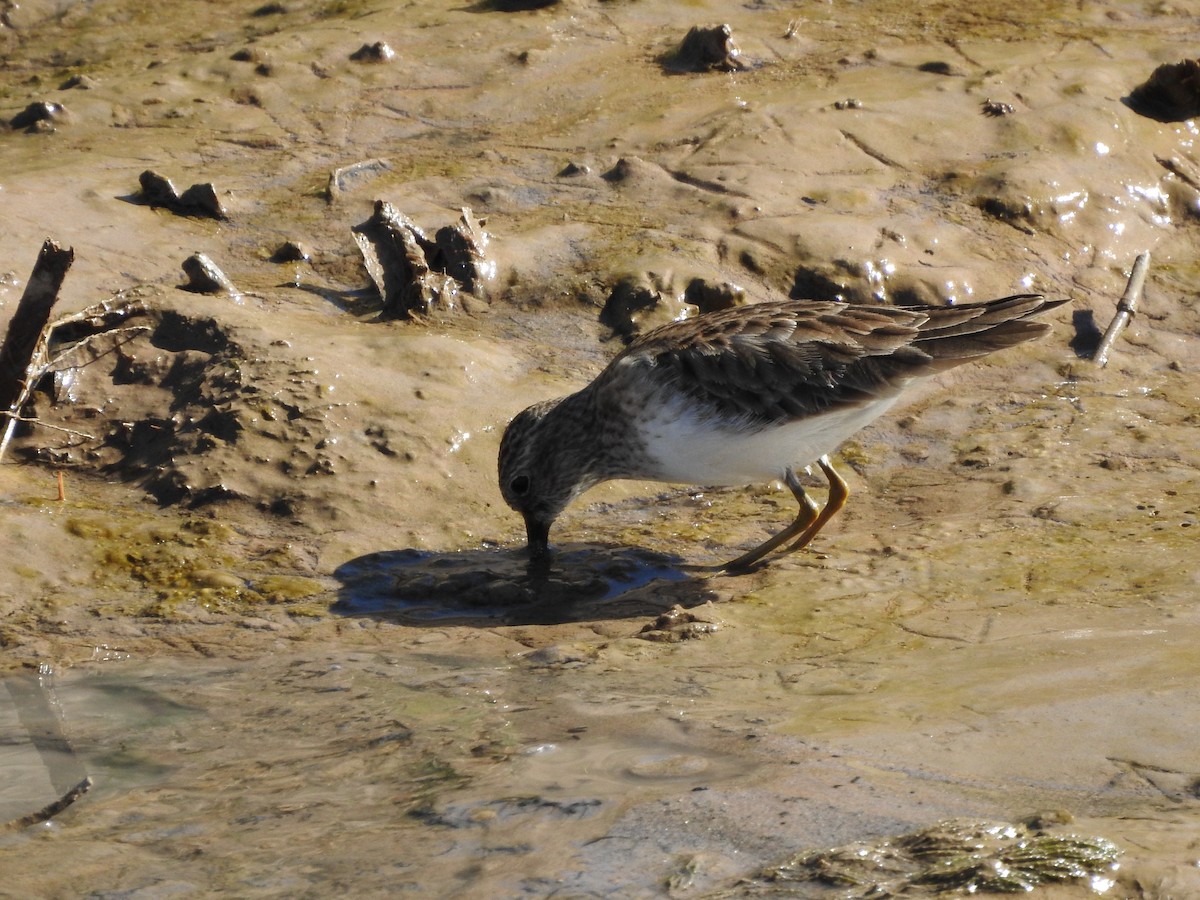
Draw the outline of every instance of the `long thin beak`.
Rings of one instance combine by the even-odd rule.
[[[525,518],[528,546],[531,558],[536,559],[543,558],[549,555],[549,536],[550,524],[539,520],[528,514]]]

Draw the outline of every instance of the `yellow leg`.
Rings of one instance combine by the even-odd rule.
[[[799,535],[802,537],[820,518],[816,505],[804,490],[793,469],[789,467],[785,473],[785,482],[800,505],[800,510],[794,521],[785,529],[761,545],[731,561],[721,568],[725,571],[738,571],[748,569],[769,553]]]
[[[795,520],[785,529],[761,545],[726,564],[722,569],[727,572],[734,572],[748,569],[778,547],[794,539],[781,556],[794,552],[808,545],[825,525],[845,506],[849,496],[849,487],[832,466],[828,457],[823,456],[817,461],[829,484],[829,493],[824,507],[818,512],[815,505],[805,492],[791,467],[785,472],[785,481],[802,507]]]
[[[819,515],[811,523],[793,544],[784,551],[784,555],[794,552],[808,545],[829,520],[844,507],[849,497],[849,489],[846,483],[832,466],[828,458],[824,456],[818,460],[818,464],[829,481],[829,492],[826,502]]]

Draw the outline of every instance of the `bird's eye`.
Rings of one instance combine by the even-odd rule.
[[[528,475],[522,474],[514,477],[510,483],[510,489],[515,495],[522,496],[526,494],[530,488],[530,479]]]

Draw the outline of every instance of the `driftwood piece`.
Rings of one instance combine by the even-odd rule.
[[[19,414],[37,380],[33,373],[41,369],[38,359],[46,354],[45,335],[51,312],[66,274],[74,259],[73,248],[64,250],[48,238],[42,246],[39,256],[0,348],[0,414],[6,417],[0,442],[1,457],[15,429]]]
[[[74,260],[73,248],[64,250],[48,238],[42,246],[39,256],[11,322],[0,350],[0,409],[15,412],[12,408],[25,387],[25,376],[47,323],[66,274]]]
[[[1140,254],[1135,261],[1125,290],[1117,306],[1117,311],[1104,334],[1093,356],[1093,360],[1097,366],[1104,367],[1115,342],[1135,314],[1137,305],[1140,299],[1151,255],[1147,251]]]

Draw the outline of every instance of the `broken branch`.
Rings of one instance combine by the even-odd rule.
[[[1117,305],[1117,312],[1108,327],[1093,356],[1093,360],[1099,368],[1105,366],[1110,352],[1116,340],[1134,316],[1142,291],[1149,263],[1150,255],[1148,251],[1140,254],[1135,261],[1125,291]]]

